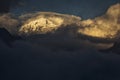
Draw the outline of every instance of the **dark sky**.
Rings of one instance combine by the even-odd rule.
[[[15,3],[20,1],[18,0],[0,0],[0,13],[4,13],[9,12],[10,7],[12,3]]]
[[[13,12],[17,14],[25,13],[27,12],[42,11],[50,11],[62,13],[77,15],[83,17],[84,19],[89,18],[94,18],[96,16],[102,15],[107,9],[109,6],[119,2],[119,0],[51,0],[53,1],[49,0],[21,0],[18,5],[18,7],[11,8],[11,12]]]

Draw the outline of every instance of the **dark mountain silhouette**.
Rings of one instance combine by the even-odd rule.
[[[11,43],[15,41],[16,40],[18,40],[22,38],[18,36],[14,36],[9,33],[6,29],[2,28],[0,28],[0,40],[1,40],[6,44],[9,46],[13,45]]]

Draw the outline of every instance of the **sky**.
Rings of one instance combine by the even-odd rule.
[[[105,13],[105,12],[108,8],[111,5],[119,2],[119,0],[51,0],[53,1],[47,0],[22,0],[18,3],[18,7],[11,8],[11,12],[12,12],[18,15],[19,14],[30,12],[43,11],[48,11],[62,13],[76,15],[82,17],[84,19],[93,18],[97,16],[99,16]]]
[[[90,44],[88,40],[80,40],[73,37],[69,37],[63,34],[53,36],[43,37],[42,36],[38,38],[31,37],[23,39],[18,39],[14,41],[9,45],[5,43],[5,39],[8,39],[10,42],[10,38],[5,37],[11,35],[6,30],[4,35],[1,31],[0,34],[0,80],[120,80],[120,56],[119,54],[111,53],[104,53],[100,52],[93,47],[91,47],[91,42]],[[10,2],[7,2],[11,0],[4,0],[4,6],[3,4],[4,8],[0,8],[1,11],[6,8],[10,8],[9,10],[5,11],[5,12],[9,12],[14,14],[15,15],[20,15],[26,13],[34,12],[39,11],[52,11],[56,12],[61,13],[76,15],[77,15],[84,18],[83,19],[93,18],[96,16],[103,15],[110,6],[114,4],[119,2],[119,0],[26,0],[15,2],[8,3]],[[4,12],[5,16],[0,17],[0,19],[4,24],[5,25],[0,25],[1,28],[1,26],[5,26],[9,27],[18,25],[17,20],[12,17],[8,14],[7,15]],[[15,25],[10,25],[10,24],[14,24]],[[7,4],[9,3],[9,7]],[[7,21],[9,22],[11,23],[7,23]]]

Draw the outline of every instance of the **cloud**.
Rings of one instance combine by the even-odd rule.
[[[87,47],[86,46],[81,44],[77,50],[73,50],[65,49],[64,47],[60,47],[60,45],[58,45],[52,44],[50,47],[48,43],[46,43],[46,46],[41,44],[42,45],[37,45],[34,43],[23,41],[17,40],[19,41],[14,42],[12,48],[8,47],[0,41],[0,53],[1,51],[0,56],[1,69],[0,67],[1,75],[1,80],[13,78],[13,80],[27,79],[31,80],[34,78],[43,80],[45,79],[46,80],[51,78],[54,80],[58,79],[57,80],[61,79],[66,80],[66,79],[69,80],[77,79],[75,80],[81,79],[83,80],[88,78],[93,80],[100,79],[110,79],[108,80],[120,79],[118,73],[119,75],[120,68],[119,70],[120,65],[119,64],[120,60],[120,56],[115,54],[104,54],[97,51],[93,48]],[[71,44],[74,44],[73,46],[76,44],[73,43]],[[67,47],[69,46],[71,45],[67,45]]]

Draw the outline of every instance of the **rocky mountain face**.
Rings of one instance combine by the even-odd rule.
[[[67,26],[72,26],[70,25],[78,26],[81,19],[81,18],[76,16],[70,15],[62,14],[51,12],[38,12],[40,13],[32,14],[33,17],[32,17],[24,22],[20,29],[19,30],[20,35],[23,35],[21,34],[25,35],[40,34],[42,34],[51,33],[55,31],[59,28]],[[24,18],[23,16],[20,17]]]
[[[76,32],[77,34],[81,34],[92,37],[93,38],[110,39],[108,40],[114,39],[115,41],[114,45],[110,48],[105,50],[100,50],[103,52],[111,52],[111,51],[116,53],[120,53],[119,49],[120,47],[120,43],[118,42],[120,35],[120,5],[119,3],[110,7],[109,8],[105,14],[99,17],[97,17],[94,19],[81,20],[81,18],[76,16],[70,15],[61,14],[57,13],[49,12],[42,12],[31,14],[23,15],[19,18],[21,18],[26,21],[23,22],[23,24],[19,30],[19,35],[27,35],[27,36],[35,34],[42,34],[53,33],[61,28],[67,27],[69,27],[65,29],[68,29],[72,26],[72,27],[77,28]],[[73,31],[72,28],[70,28],[71,30],[72,31]],[[105,46],[104,44],[101,45]],[[68,30],[66,30],[67,33]]]
[[[22,25],[19,30],[19,35],[25,35],[40,34],[53,33],[60,28],[63,27],[73,26],[78,28],[78,31],[77,29],[76,33],[85,35],[93,37],[101,38],[105,38],[105,39],[107,38],[112,39],[116,38],[119,33],[120,29],[120,4],[116,4],[116,5],[111,6],[104,15],[103,15],[99,17],[97,17],[94,19],[81,20],[81,18],[76,16],[70,15],[62,14],[51,12],[41,12],[30,14],[20,16],[21,19],[24,20]]]
[[[81,18],[77,16],[65,14],[63,14],[52,12],[42,12],[30,13],[24,14],[16,18],[12,17],[7,14],[8,15],[4,15],[0,16],[0,28],[4,28],[12,34],[16,34],[19,36],[23,36],[21,37],[28,36],[41,35],[45,37],[48,36],[50,37],[46,37],[51,39],[51,35],[49,36],[48,34],[52,34],[52,38],[54,37],[55,41],[57,37],[57,39],[61,39],[60,43],[63,39],[62,38],[66,39],[66,41],[67,41],[72,38],[73,39],[79,42],[80,42],[80,39],[84,37],[87,39],[85,40],[84,38],[83,41],[86,41],[91,42],[92,39],[92,43],[89,44],[93,44],[95,46],[102,45],[102,47],[104,47],[108,46],[109,49],[109,43],[112,44],[115,42],[115,45],[119,43],[118,42],[120,35],[120,5],[119,3],[110,7],[105,14],[99,17],[97,17],[94,19],[81,20]],[[60,33],[59,32],[61,33],[56,37],[56,33]],[[112,39],[112,42],[106,42],[109,41],[111,41]],[[70,34],[71,35],[66,35],[66,34]],[[36,37],[40,37],[42,36],[38,36]],[[80,36],[79,38],[77,37]],[[31,38],[34,39],[36,38]],[[100,41],[102,40],[103,42]],[[70,43],[72,43],[71,41]],[[107,41],[106,40],[107,38]],[[110,46],[111,48],[111,45]]]

